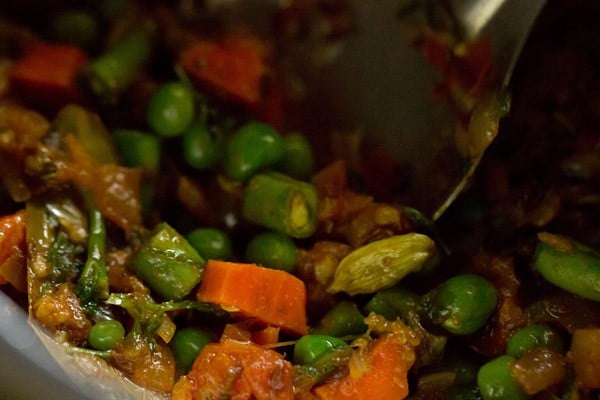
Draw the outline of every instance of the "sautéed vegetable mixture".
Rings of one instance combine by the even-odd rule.
[[[387,151],[369,143],[361,130],[327,126],[299,129],[307,87],[293,61],[300,53],[312,58],[317,69],[353,30],[351,8],[342,0],[292,1],[248,24],[222,1],[132,2],[126,0],[37,2],[6,0],[0,8],[0,287],[71,354],[96,357],[147,392],[177,400],[222,399],[589,399],[598,397],[600,386],[600,39],[597,21],[600,9],[591,2],[549,1],[515,74],[510,115],[500,122],[500,132],[466,191],[436,223],[403,199],[402,186],[410,180],[410,168],[395,161]],[[426,12],[432,25],[414,43],[445,78],[434,94],[449,101],[465,124],[482,95],[491,56],[485,43],[463,43],[455,36],[436,30],[439,14]],[[495,102],[477,122],[497,131],[499,117],[508,111]],[[399,10],[399,20],[411,12],[438,11],[433,2],[413,1],[413,8]]]

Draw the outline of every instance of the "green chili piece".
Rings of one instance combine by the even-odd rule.
[[[151,171],[157,171],[160,163],[160,142],[158,138],[152,135],[140,131],[134,130],[120,129],[114,131],[113,134],[117,148],[121,156],[122,161],[125,166],[132,167],[141,167]]]
[[[248,244],[246,250],[246,261],[258,264],[266,267],[283,270],[291,273],[294,269],[296,261],[296,245],[288,236],[278,232],[263,232],[253,237]]]
[[[166,223],[161,223],[153,231],[132,259],[131,264],[135,273],[139,276],[156,292],[165,299],[172,300],[177,300],[187,296],[200,280],[205,262],[183,236]]]
[[[107,320],[105,321],[101,321],[92,326],[88,335],[88,341],[91,347],[97,350],[108,350],[113,348],[119,340],[121,340],[125,335],[125,330],[122,324],[116,320]]]
[[[560,335],[556,330],[545,324],[534,324],[522,328],[516,331],[509,339],[506,346],[506,354],[516,358],[519,358],[526,351],[538,347],[544,347],[559,353],[562,352],[564,347],[562,339]]]
[[[367,326],[364,322],[364,317],[354,302],[348,301],[340,301],[326,313],[312,331],[312,333],[339,337],[349,335],[360,334],[366,332]]]
[[[243,216],[248,220],[257,224],[286,234],[294,238],[306,238],[313,234],[317,226],[317,219],[318,197],[316,189],[312,184],[294,179],[282,174],[271,172],[255,175],[246,188],[242,208]]]
[[[278,165],[278,170],[294,178],[302,180],[308,180],[312,175],[314,168],[314,158],[311,145],[305,136],[297,133],[291,133],[283,137],[284,155]]]
[[[227,260],[231,259],[233,254],[231,241],[227,234],[222,230],[214,228],[199,228],[189,233],[186,237],[187,241],[193,246],[201,257],[206,260],[210,259],[221,260]]]
[[[576,241],[569,238],[548,233],[539,233],[533,263],[538,272],[549,282],[569,292],[594,301],[600,301],[600,255],[595,251]]]
[[[236,181],[246,181],[259,171],[278,162],[284,155],[284,144],[281,136],[272,126],[258,122],[249,122],[240,128],[231,136],[226,144],[225,152],[223,162],[223,166],[225,174],[229,179]]]
[[[147,109],[146,117],[148,124],[154,132],[163,137],[172,137],[181,135],[192,121],[195,113],[194,96],[193,90],[186,84],[179,82],[171,82],[163,85],[156,90],[150,99]]]
[[[115,104],[119,96],[133,81],[141,68],[149,58],[151,50],[151,36],[145,26],[134,29],[125,37],[87,65],[82,72],[81,83],[99,102],[106,104]]]
[[[424,316],[434,324],[442,327],[454,334],[462,335],[472,333],[482,328],[496,308],[497,302],[497,294],[494,285],[484,278],[474,274],[466,274],[454,276],[422,297],[421,304]]]
[[[488,362],[480,368],[477,377],[477,381],[479,389],[484,400],[516,400],[527,399],[528,397],[521,388],[511,374],[511,367],[515,360],[512,356],[503,355]]]
[[[338,347],[349,346],[343,340],[333,336],[316,334],[310,334],[304,336],[297,341],[294,347],[293,356],[294,363],[299,364],[309,364],[314,362],[325,354]]]
[[[105,259],[106,231],[102,215],[98,209],[92,204],[91,197],[88,197],[89,211],[89,227],[88,250],[87,259],[77,283],[77,294],[85,310],[89,313],[94,313],[99,300],[108,298],[109,294],[109,288],[107,270]]]
[[[192,327],[185,327],[187,328],[177,329],[170,344],[175,356],[177,366],[183,371],[187,371],[192,367],[193,363],[200,352],[206,345],[215,339],[213,333],[206,330]]]
[[[182,148],[183,155],[185,160],[189,166],[195,169],[202,170],[210,168],[220,159],[223,145],[221,136],[217,134],[213,136],[210,131],[206,123],[197,120],[192,122],[183,133]]]

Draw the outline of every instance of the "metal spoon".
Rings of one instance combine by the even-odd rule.
[[[406,186],[404,196],[407,203],[418,208],[437,219],[463,189],[485,151],[485,146],[466,156],[458,150],[451,133],[457,118],[446,104],[432,101],[431,90],[440,80],[439,72],[434,70],[409,42],[403,40],[403,22],[398,19],[397,12],[400,7],[406,6],[409,1],[387,0],[372,1],[356,0],[351,2],[357,31],[348,37],[335,61],[319,71],[310,83],[319,96],[328,95],[335,98],[335,105],[319,104],[319,114],[325,114],[330,121],[344,122],[347,126],[356,125],[403,163],[407,163],[413,167],[412,185]],[[490,40],[494,54],[493,64],[499,87],[509,83],[513,68],[530,29],[543,5],[543,0],[455,0],[448,2],[449,10],[467,41],[485,36]],[[412,1],[423,6],[439,6],[440,1]],[[440,156],[454,161],[442,169],[438,163]]]

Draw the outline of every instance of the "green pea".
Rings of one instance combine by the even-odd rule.
[[[180,82],[172,82],[163,85],[153,94],[148,105],[146,118],[149,125],[158,135],[165,137],[173,137],[182,134],[184,131],[193,120],[195,111],[193,91],[186,85]]]
[[[482,328],[497,306],[497,295],[494,285],[482,277],[471,274],[464,274],[451,278],[425,295],[421,301],[421,306],[424,316],[434,324],[442,327],[452,333],[460,335],[470,334]]]
[[[125,166],[134,167],[142,167],[151,171],[157,171],[160,161],[160,142],[157,137],[146,133],[134,130],[119,129],[113,132],[116,146],[121,156],[122,161]]]
[[[198,228],[189,233],[186,237],[188,241],[196,250],[201,257],[206,260],[210,259],[221,260],[229,260],[232,256],[232,246],[229,236],[222,230],[214,228]]]
[[[117,343],[120,340],[125,336],[125,330],[122,324],[116,320],[107,320],[105,321],[100,321],[91,327],[88,337],[88,341],[91,347],[95,349],[105,351],[113,348]]]
[[[98,23],[92,14],[84,10],[65,10],[54,15],[51,25],[51,29],[54,35],[59,41],[72,44],[77,46],[86,48],[94,44],[98,37]]]
[[[314,167],[314,159],[312,149],[310,144],[306,137],[297,133],[291,133],[283,137],[284,155],[279,164],[279,170],[284,173],[294,178],[302,180],[308,180],[312,175]]]
[[[281,135],[272,126],[258,122],[250,122],[238,129],[229,139],[226,146],[223,164],[225,175],[230,179],[236,181],[246,181],[254,175],[258,171],[274,164],[280,160],[284,154],[284,147]]]
[[[295,364],[309,364],[315,361],[336,347],[347,346],[346,342],[338,338],[332,336],[316,334],[310,334],[304,336],[297,341],[294,347],[293,358]]]
[[[188,165],[195,169],[202,170],[212,167],[219,158],[221,151],[221,144],[219,138],[213,137],[206,124],[196,120],[191,123],[186,129],[183,134],[182,147],[184,158]]]
[[[264,232],[253,237],[248,244],[246,250],[246,260],[266,267],[292,272],[294,269],[296,261],[296,246],[292,239],[282,233],[274,232]]]
[[[516,358],[519,358],[527,350],[538,347],[543,347],[560,353],[563,349],[563,343],[559,333],[554,329],[547,325],[541,324],[534,324],[522,328],[516,331],[507,341],[506,354]]]
[[[512,357],[504,355],[487,362],[480,368],[477,377],[477,383],[483,399],[488,400],[514,400],[527,399],[528,397],[524,392],[519,385],[511,375],[511,367],[516,360]]]
[[[211,332],[191,327],[177,329],[171,341],[171,347],[173,350],[177,366],[184,371],[188,371],[192,366],[196,358],[202,349],[209,343],[214,340],[213,334]]]
[[[416,311],[418,308],[418,302],[419,298],[417,294],[398,286],[381,290],[374,295],[367,303],[364,308],[366,313],[374,312],[384,317],[389,320],[393,320],[406,315],[412,311]]]
[[[356,304],[350,301],[340,301],[326,313],[312,331],[312,333],[340,337],[348,335],[359,334],[366,332],[367,327],[364,321],[364,317],[358,308]]]

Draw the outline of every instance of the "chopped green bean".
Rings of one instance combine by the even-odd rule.
[[[85,48],[89,48],[97,42],[99,29],[98,22],[92,13],[86,10],[80,9],[74,9],[58,12],[53,18],[51,24],[51,29],[53,34],[56,39],[62,42],[71,44]]]
[[[141,277],[152,289],[165,299],[172,300],[178,300],[188,295],[200,280],[205,262],[187,240],[166,223],[161,223],[154,230],[131,260],[131,264],[135,273]]]
[[[272,172],[257,175],[250,181],[245,191],[242,208],[243,216],[248,220],[257,224],[286,234],[294,238],[306,238],[313,234],[317,226],[317,217],[318,197],[315,187],[307,182],[299,181],[282,174]]]
[[[141,67],[149,58],[152,46],[151,41],[151,36],[145,26],[134,29],[125,37],[87,65],[82,72],[81,81],[84,87],[100,102],[106,104],[115,104],[123,91],[132,83]]]
[[[561,236],[548,233],[539,233],[537,246],[533,260],[533,264],[539,273],[549,282],[569,292],[594,301],[600,301],[600,255],[593,250],[574,240]]]

